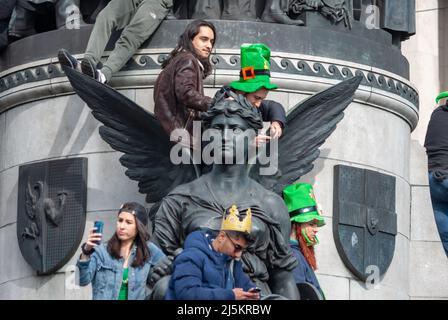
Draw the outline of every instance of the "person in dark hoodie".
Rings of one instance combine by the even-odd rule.
[[[246,212],[245,218],[241,221],[237,207],[233,205],[229,210],[229,214],[223,218],[221,228],[216,236],[216,231],[208,230],[201,230],[190,233],[186,239],[182,253],[173,262],[173,273],[171,277],[165,299],[170,300],[258,300],[260,296],[255,285],[244,272],[240,260],[242,253],[251,241],[250,233],[252,217],[250,207]]]

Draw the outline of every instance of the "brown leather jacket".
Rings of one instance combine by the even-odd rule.
[[[192,130],[192,121],[198,119],[199,111],[206,111],[212,102],[212,98],[204,96],[203,87],[203,72],[197,59],[190,52],[182,52],[177,55],[161,72],[156,81],[154,89],[155,115],[158,118],[166,132],[169,134],[176,128],[186,128],[191,134]]]

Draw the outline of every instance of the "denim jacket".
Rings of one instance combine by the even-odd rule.
[[[80,272],[80,285],[85,286],[92,282],[93,300],[117,300],[122,282],[124,258],[114,259],[108,252],[106,248],[106,244],[102,243],[100,246],[96,247],[94,252],[87,261],[78,259],[77,265]],[[128,277],[128,300],[141,300],[145,299],[146,281],[150,270],[161,258],[165,256],[161,250],[155,245],[148,241],[147,245],[150,252],[150,259],[141,267],[135,268],[131,266],[136,254],[136,245],[132,247],[128,266],[129,270]]]

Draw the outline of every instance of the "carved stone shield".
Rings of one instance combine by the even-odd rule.
[[[79,245],[84,231],[86,216],[87,182],[87,158],[75,158],[37,163],[21,166],[19,172],[17,231],[17,236],[20,249],[25,260],[41,275],[50,274],[58,270],[73,256]]]
[[[397,216],[395,212],[395,177],[369,170],[352,167],[337,165],[334,169],[334,206],[333,233],[338,252],[344,263],[354,275],[364,282],[376,266],[380,276],[386,272],[393,258],[395,246],[395,237],[397,233]]]

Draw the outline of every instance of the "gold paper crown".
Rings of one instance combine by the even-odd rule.
[[[252,221],[251,220],[252,216],[250,207],[246,212],[246,217],[241,221],[239,217],[239,212],[236,205],[232,205],[227,216],[224,215],[221,227],[221,230],[234,231],[249,233],[251,232]]]

